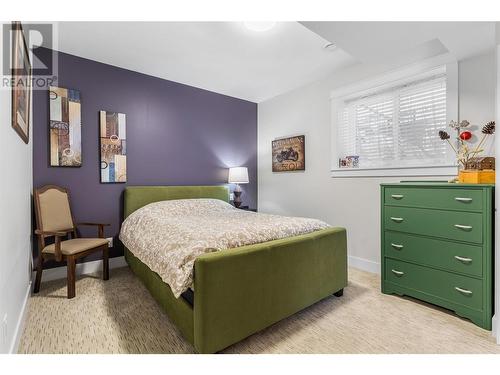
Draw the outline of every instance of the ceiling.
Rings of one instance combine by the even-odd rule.
[[[495,40],[495,22],[490,22],[300,22],[305,26],[324,38],[331,41],[348,53],[365,63],[379,62],[403,55],[411,54],[418,55],[416,51],[420,50],[422,57],[435,52],[432,46],[438,43],[444,47],[444,52],[449,52],[459,60],[482,53],[493,48]]]
[[[447,52],[451,53],[460,59],[479,54],[494,47],[494,23],[480,22],[279,22],[270,31],[258,32],[249,30],[240,22],[59,22],[58,27],[58,50],[86,58],[254,102],[260,102],[318,79],[341,69],[358,64],[382,63],[397,58],[408,63]],[[323,47],[327,42],[332,42],[339,47],[333,51],[326,51]]]
[[[259,102],[319,78],[333,70],[355,63],[353,58],[341,50],[330,52],[323,50],[326,40],[299,23],[289,22],[278,23],[273,29],[265,32],[250,31],[241,22],[60,22],[58,26],[59,43],[57,48],[61,51],[166,79],[255,102]]]

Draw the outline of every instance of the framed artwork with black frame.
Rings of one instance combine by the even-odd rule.
[[[12,22],[12,40],[11,44],[12,48],[11,54],[12,58],[11,62],[12,88],[12,127],[27,145],[29,142],[30,115],[31,85],[31,64],[29,56],[29,52],[24,35],[21,22]]]

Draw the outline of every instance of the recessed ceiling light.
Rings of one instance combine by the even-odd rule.
[[[273,28],[276,24],[276,22],[244,22],[244,26],[248,29],[254,31],[260,32],[267,31]]]
[[[331,52],[337,49],[337,47],[334,43],[330,43],[330,42],[326,44],[325,43],[324,47],[323,47],[325,51]]]

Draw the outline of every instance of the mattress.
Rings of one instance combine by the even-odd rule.
[[[163,281],[169,285],[176,298],[193,286],[194,263],[197,257],[207,253],[296,236],[327,228],[329,225],[319,220],[306,218],[290,217],[258,213],[236,209],[226,202],[216,199],[180,199],[151,203],[133,212],[123,223],[120,234],[120,240],[135,256],[160,276]]]

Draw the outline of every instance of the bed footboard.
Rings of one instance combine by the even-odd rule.
[[[342,228],[330,228],[304,235],[207,254],[196,259],[195,268],[194,345],[199,353],[213,353],[221,350],[309,306],[322,299],[342,290],[347,284],[347,256],[346,231]]]

